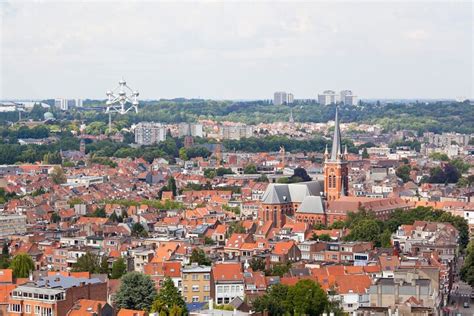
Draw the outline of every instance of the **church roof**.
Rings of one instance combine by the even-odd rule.
[[[321,181],[310,181],[306,182],[287,184],[269,184],[263,196],[262,201],[264,204],[268,204],[297,203],[301,203],[308,196],[319,196],[324,190]]]

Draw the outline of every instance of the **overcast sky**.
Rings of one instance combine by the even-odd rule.
[[[0,1],[1,39],[0,98],[47,98],[64,97],[105,98],[106,91],[116,86],[122,75],[131,87],[140,91],[142,98],[198,97],[220,99],[252,99],[271,98],[275,90],[294,92],[295,98],[315,98],[318,92],[328,89],[351,89],[361,98],[452,98],[473,96],[473,9],[471,1],[419,2],[295,2],[261,2],[257,4],[242,1],[226,2],[173,2],[47,1]]]

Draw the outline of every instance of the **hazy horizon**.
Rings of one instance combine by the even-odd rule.
[[[291,91],[297,99],[313,99],[324,90],[351,90],[362,99],[442,99],[473,98],[473,6],[470,1],[442,2],[304,2],[253,3],[247,2],[124,2],[5,1],[0,4],[1,31],[0,36],[0,99],[24,99],[75,98],[106,99],[105,92],[114,88],[122,76],[132,88],[139,90],[141,99],[201,98],[205,99],[248,100],[270,99],[275,91]]]

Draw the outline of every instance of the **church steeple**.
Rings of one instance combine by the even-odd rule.
[[[325,154],[324,173],[324,185],[325,195],[328,201],[336,200],[347,194],[348,182],[348,171],[346,157],[347,159],[347,145],[344,150],[342,150],[341,135],[339,124],[339,118],[338,109],[336,108],[335,124],[332,147],[330,157],[326,150]]]
[[[336,105],[335,124],[333,139],[332,148],[330,160],[333,161],[337,161],[341,159],[342,155],[341,132],[340,134],[338,108]]]

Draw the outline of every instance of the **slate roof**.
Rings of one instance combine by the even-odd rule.
[[[308,196],[319,196],[324,191],[322,181],[309,181],[307,182],[296,183],[290,184],[269,184],[262,198],[262,202],[265,204],[270,204],[297,203],[302,203],[304,199]]]
[[[297,208],[297,213],[303,213],[320,214],[324,214],[324,204],[322,199],[321,196],[307,196],[303,201],[301,205]]]

